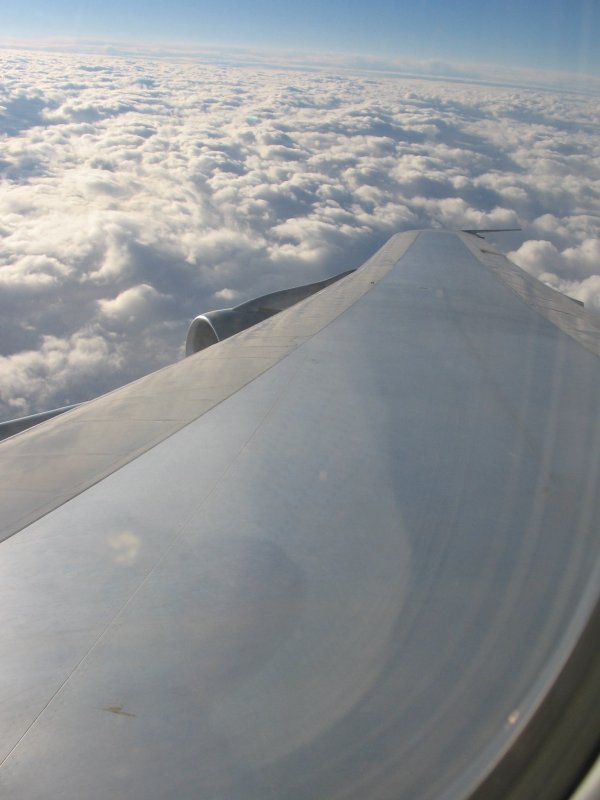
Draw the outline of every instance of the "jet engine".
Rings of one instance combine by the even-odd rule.
[[[234,307],[210,311],[196,317],[189,327],[186,340],[186,356],[189,356],[244,330],[284,310],[337,281],[354,271],[349,270],[326,280],[265,295]]]

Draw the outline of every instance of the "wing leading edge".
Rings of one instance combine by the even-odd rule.
[[[356,273],[235,337],[0,444],[4,538],[0,563],[3,619],[0,786],[8,797],[127,798],[372,798],[564,797],[597,744],[599,567],[596,525],[600,493],[598,328],[593,315],[539,284],[470,234],[418,232],[398,235]]]

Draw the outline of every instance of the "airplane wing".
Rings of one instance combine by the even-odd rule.
[[[106,800],[189,800],[383,800],[567,798],[597,754],[600,733],[599,698],[600,327],[596,316],[533,279],[472,233],[416,232],[397,234],[360,269],[261,323],[149,376],[7,439],[0,444],[0,630],[0,796],[22,800]]]

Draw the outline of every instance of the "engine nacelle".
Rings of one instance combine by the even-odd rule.
[[[186,356],[191,355],[250,327],[278,312],[267,309],[258,309],[253,312],[239,310],[234,308],[228,308],[208,312],[197,317],[193,320],[188,330],[186,341]]]
[[[350,270],[326,280],[269,294],[244,303],[236,307],[210,311],[195,318],[190,325],[186,340],[186,356],[191,355],[244,330],[288,308],[309,296],[323,289],[354,271]]]

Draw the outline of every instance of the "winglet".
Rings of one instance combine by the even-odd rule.
[[[521,228],[508,228],[504,229],[463,229],[461,231],[475,236],[482,239],[485,237],[482,234],[488,233],[505,232],[512,232],[521,231]]]

